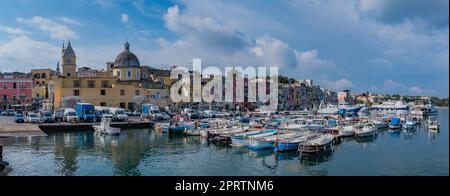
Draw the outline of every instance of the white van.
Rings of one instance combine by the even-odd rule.
[[[123,108],[110,108],[110,110],[113,116],[113,120],[116,121],[120,121],[127,122],[128,120],[128,116]]]
[[[95,106],[96,119],[97,121],[101,121],[102,118],[106,118],[113,119],[114,115],[112,113],[109,108],[100,106]]]
[[[64,121],[69,122],[79,122],[79,118],[77,114],[75,109],[70,108],[66,108],[65,110],[64,108]]]

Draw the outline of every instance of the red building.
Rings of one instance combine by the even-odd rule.
[[[2,77],[0,77],[0,108],[8,108],[14,105],[18,105],[27,106],[32,104],[32,88],[33,82],[32,78],[26,77],[18,77],[11,75],[5,75]]]

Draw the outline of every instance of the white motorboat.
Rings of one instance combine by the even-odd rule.
[[[92,126],[94,129],[96,133],[101,134],[114,135],[118,135],[121,133],[121,129],[119,128],[115,128],[110,126],[112,119],[108,118],[103,118],[100,125],[94,125]]]
[[[368,125],[364,126],[360,129],[357,129],[355,132],[356,136],[359,137],[369,137],[373,136],[377,133],[377,129],[375,127]]]
[[[427,124],[428,130],[437,132],[438,130],[439,132],[439,124],[437,118],[437,116],[429,116],[426,122]]]
[[[351,137],[355,135],[355,127],[353,126],[347,126],[343,127],[343,128],[339,130],[339,135],[343,137]]]
[[[411,120],[407,120],[403,126],[403,129],[407,129],[411,130],[409,129],[414,129],[416,126],[416,122]]]
[[[372,123],[375,127],[375,128],[380,129],[384,129],[389,127],[389,123],[385,120],[373,120]]]

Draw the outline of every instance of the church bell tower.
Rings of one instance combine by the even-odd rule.
[[[70,40],[66,49],[64,46],[64,44],[63,43],[62,54],[62,76],[67,77],[75,77],[77,72],[76,71],[77,68],[76,63],[76,56],[71,44]]]

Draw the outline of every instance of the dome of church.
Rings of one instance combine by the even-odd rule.
[[[140,63],[136,55],[131,52],[130,51],[130,45],[127,41],[124,46],[124,51],[122,52],[116,57],[115,62],[115,67],[118,68],[136,67],[140,67]]]

